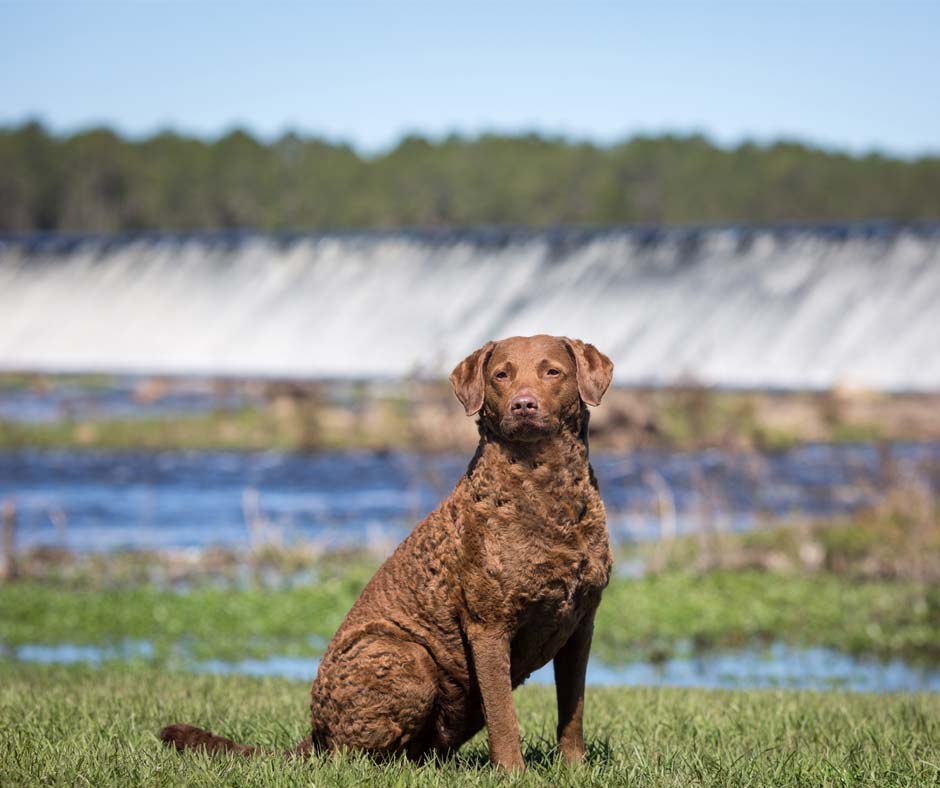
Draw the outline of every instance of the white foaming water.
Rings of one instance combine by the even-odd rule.
[[[490,338],[537,333],[561,334],[590,340],[613,358],[620,384],[669,384],[685,378],[728,387],[816,388],[844,384],[888,390],[940,389],[940,227],[845,226],[832,228],[570,231],[478,231],[301,236],[221,235],[70,239],[57,237],[0,240],[0,367],[8,369],[340,377],[447,373],[458,360]]]

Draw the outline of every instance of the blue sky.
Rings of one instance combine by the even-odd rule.
[[[907,156],[940,151],[940,2],[738,3],[461,2],[202,2],[12,2],[0,0],[0,125],[37,117],[61,132],[103,123],[135,136],[167,128],[214,137],[238,125],[267,138],[289,129],[351,142],[364,151],[382,150],[410,130],[427,134],[538,131],[606,142],[638,132],[704,132],[723,145],[749,139],[796,138],[854,152],[876,149]]]

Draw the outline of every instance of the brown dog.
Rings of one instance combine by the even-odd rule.
[[[356,748],[381,756],[402,751],[414,759],[431,753],[450,754],[487,724],[491,762],[507,768],[524,768],[512,691],[535,670],[553,659],[558,705],[558,742],[563,757],[573,763],[584,757],[582,718],[586,668],[596,609],[612,568],[605,513],[588,457],[586,404],[597,405],[610,383],[613,363],[591,345],[577,340],[540,335],[489,342],[458,365],[450,380],[468,415],[479,413],[480,443],[468,469],[448,498],[414,529],[369,582],[327,648],[312,688],[312,734],[292,752]],[[163,741],[180,749],[191,747],[254,754],[258,750],[186,725],[172,725],[160,732]]]

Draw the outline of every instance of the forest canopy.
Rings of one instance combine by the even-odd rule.
[[[436,141],[409,135],[387,152],[366,156],[346,145],[289,134],[267,144],[237,129],[214,141],[167,132],[138,140],[128,140],[107,129],[93,129],[66,136],[52,134],[37,122],[0,130],[0,232],[48,230],[91,232],[241,228],[269,230],[317,230],[413,226],[509,224],[515,225],[767,222],[869,219],[912,220],[940,218],[940,156],[900,159],[879,154],[851,155],[788,141],[721,147],[701,136],[639,136],[606,146],[535,135],[450,136]]]

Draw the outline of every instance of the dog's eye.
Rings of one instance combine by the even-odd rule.
[[[554,368],[551,368],[547,370],[546,375],[554,377],[560,375],[560,371],[559,370]]]
[[[497,372],[494,377],[498,380],[503,380],[507,378],[508,378],[508,373],[504,370],[500,370],[502,371]]]

